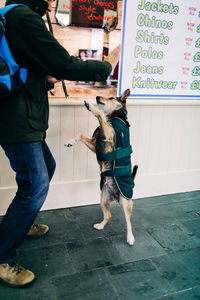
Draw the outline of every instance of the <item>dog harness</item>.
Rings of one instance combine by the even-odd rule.
[[[100,188],[102,189],[105,177],[105,176],[109,176],[113,177],[122,196],[128,199],[132,199],[134,184],[131,163],[131,158],[132,148],[130,144],[129,128],[125,122],[119,117],[111,117],[107,120],[113,128],[115,133],[114,138],[114,151],[107,153],[102,153],[97,149],[96,153],[98,161],[112,161],[112,169],[105,171],[101,173],[101,179]],[[99,126],[95,131],[100,130]]]

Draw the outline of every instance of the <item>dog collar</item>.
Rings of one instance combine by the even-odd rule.
[[[117,114],[109,114],[111,115],[107,115],[107,117],[108,119],[117,118],[121,120],[126,123],[127,123],[125,119],[121,116]]]
[[[119,115],[115,114],[111,114],[107,115],[107,118],[111,118],[116,117],[120,118]]]
[[[128,128],[130,126],[127,120],[121,116],[117,114],[109,114],[111,115],[107,115],[108,121],[110,120],[108,119],[112,120],[112,118],[116,118],[120,119],[123,123],[125,123]]]

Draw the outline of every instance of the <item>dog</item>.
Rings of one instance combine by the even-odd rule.
[[[113,97],[107,98],[96,96],[97,107],[92,104],[85,101],[86,108],[94,114],[98,120],[100,126],[95,131],[91,139],[81,133],[68,142],[65,146],[70,147],[77,143],[79,141],[83,142],[89,149],[96,153],[101,173],[101,181],[100,185],[101,191],[101,206],[104,218],[99,224],[94,224],[94,228],[101,231],[111,218],[110,205],[112,201],[116,200],[121,206],[125,216],[127,227],[127,242],[129,245],[133,245],[135,240],[132,232],[131,219],[132,209],[133,205],[132,200],[132,192],[134,185],[134,180],[138,166],[136,165],[132,170],[130,157],[132,150],[131,151],[129,132],[129,124],[127,118],[126,100],[130,94],[130,90],[128,89],[119,97]]]

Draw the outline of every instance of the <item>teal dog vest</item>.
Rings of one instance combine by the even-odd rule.
[[[102,189],[105,176],[109,176],[113,177],[122,196],[128,199],[131,199],[133,195],[133,191],[134,185],[132,170],[131,161],[131,157],[132,149],[130,145],[130,141],[129,128],[126,124],[121,118],[117,117],[113,117],[108,119],[108,123],[109,122],[113,128],[115,133],[114,136],[114,151],[107,153],[102,153],[100,149],[96,149],[96,153],[98,161],[112,161],[112,167],[111,169],[101,173],[101,181],[100,188]],[[101,129],[98,127],[94,134]]]

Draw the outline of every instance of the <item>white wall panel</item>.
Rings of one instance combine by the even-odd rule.
[[[11,170],[9,162],[7,158],[4,153],[4,152],[0,146],[0,188],[3,187],[7,187],[11,186],[15,184],[15,175],[13,171]],[[1,204],[1,199],[0,201],[0,206]]]
[[[94,152],[90,151],[88,151],[87,164],[87,179],[96,178],[98,177],[100,172],[99,171],[99,167],[96,160],[96,155]],[[88,131],[87,136],[91,138],[94,132],[94,131],[98,126],[98,122],[96,118],[93,114],[89,113],[88,114],[89,119],[88,126]]]
[[[75,114],[74,116],[75,111],[74,106],[70,106],[64,107],[60,106],[61,114],[61,125],[60,134],[60,160],[58,163],[60,167],[60,181],[66,181],[73,180],[74,166],[74,148],[66,148],[64,145],[68,140],[74,137],[75,129]],[[49,114],[53,113],[54,106],[52,106]]]
[[[133,148],[132,162],[139,165],[134,196],[136,198],[188,191],[200,189],[200,140],[199,136],[200,128],[200,104],[196,102],[175,103],[171,102],[140,102],[131,100],[128,105],[128,114],[130,123],[131,141]],[[52,101],[50,108],[50,124],[47,136],[47,142],[57,162],[57,166],[54,178],[52,182],[48,197],[43,209],[47,209],[91,204],[99,202],[99,168],[96,161],[96,156],[82,144],[78,144],[72,148],[67,148],[63,145],[75,135],[80,132],[91,137],[95,129],[98,125],[96,118],[89,112],[85,108],[82,102],[60,101],[62,102]],[[0,213],[3,214],[16,191],[14,174],[10,169],[8,161],[1,149],[0,151]]]
[[[82,180],[86,179],[87,169],[88,152],[86,147],[81,143],[78,143],[74,148],[74,155],[73,159],[74,163],[74,174],[73,179],[76,180]],[[81,132],[85,135],[88,135],[88,111],[81,106],[77,106],[73,109],[75,109],[75,127],[74,134],[75,136]]]

